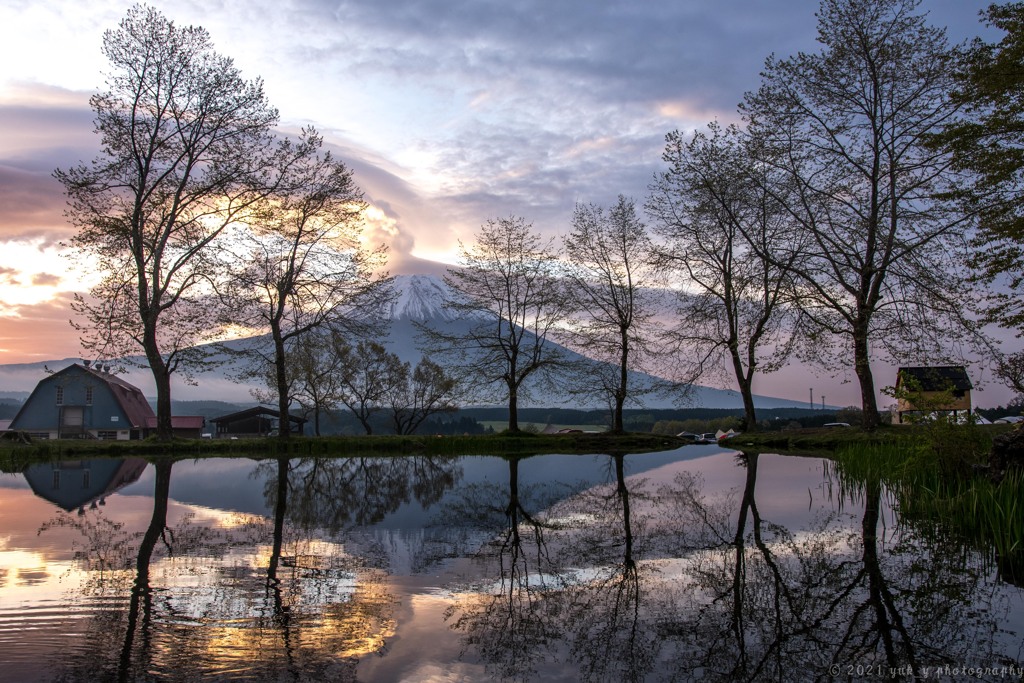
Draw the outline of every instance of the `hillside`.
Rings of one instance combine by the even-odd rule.
[[[443,304],[454,294],[439,277],[425,275],[399,275],[394,280],[399,294],[389,310],[389,333],[383,341],[387,348],[414,365],[423,354],[418,325],[448,330],[469,325],[470,321],[456,317]],[[219,354],[222,361],[197,374],[194,386],[178,380],[173,390],[174,399],[182,401],[209,400],[240,404],[252,404],[251,387],[236,380],[225,355]],[[81,359],[66,358],[27,364],[0,364],[0,396],[27,396],[47,370],[57,370]],[[736,408],[742,406],[738,392],[702,386],[693,386],[686,406],[708,408]],[[597,409],[600,405],[582,405],[563,389],[553,391],[535,386],[530,387],[532,396],[528,402],[521,403],[522,407]],[[153,394],[153,383],[147,369],[127,368],[120,376],[143,389],[148,396]],[[788,408],[802,405],[792,400],[757,395],[755,402],[759,408]],[[651,395],[637,408],[666,409],[677,407],[673,399]],[[658,381],[654,376],[634,372],[633,379],[640,387]],[[574,360],[585,358],[567,349],[563,351]],[[499,398],[484,403],[501,404]],[[228,343],[235,346],[244,342]]]

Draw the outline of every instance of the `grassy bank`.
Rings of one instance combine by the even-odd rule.
[[[526,455],[548,453],[618,453],[656,451],[675,448],[686,443],[676,437],[648,434],[574,434],[544,435],[525,433],[503,434],[456,436],[350,436],[244,439],[146,441],[102,441],[68,440],[38,441],[28,444],[3,443],[0,447],[0,470],[14,471],[24,464],[55,459],[78,459],[94,457],[161,456],[184,457],[218,456],[227,457],[327,456],[440,455]]]
[[[919,446],[923,444],[940,444],[944,441],[959,448],[965,437],[973,443],[966,446],[972,450],[982,449],[986,453],[991,446],[991,440],[997,435],[1012,429],[1013,425],[983,425],[971,427],[969,433],[960,425],[914,425],[892,426],[886,425],[872,432],[866,432],[856,427],[838,428],[799,429],[782,431],[743,433],[728,444],[743,451],[824,455],[852,445]]]

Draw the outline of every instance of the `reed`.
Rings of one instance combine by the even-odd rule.
[[[832,468],[842,493],[859,493],[870,483],[880,483],[886,488],[903,522],[920,528],[937,526],[960,537],[999,563],[1001,570],[1013,573],[1018,581],[1024,578],[1016,568],[1024,566],[1024,471],[1012,470],[997,485],[981,474],[961,474],[963,462],[954,466],[943,462],[933,449],[909,444],[855,444],[837,451]]]

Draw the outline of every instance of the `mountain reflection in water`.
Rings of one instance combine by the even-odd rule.
[[[0,670],[9,681],[118,681],[156,680],[443,681],[513,680],[560,681],[817,680],[933,671],[938,667],[1021,667],[1024,606],[1020,589],[1001,583],[991,563],[939,532],[901,524],[884,489],[875,483],[849,491],[822,459],[741,455],[711,446],[690,446],[667,454],[441,458],[430,457],[155,460],[142,473],[137,460],[61,463],[73,476],[53,476],[54,464],[0,478]]]

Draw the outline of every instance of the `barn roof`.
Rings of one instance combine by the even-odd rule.
[[[279,418],[280,414],[278,410],[273,409],[261,406],[257,406],[233,413],[210,419],[214,423],[230,423],[259,415],[265,415]],[[304,424],[309,421],[302,417],[291,414],[288,417],[291,422],[298,424]]]

